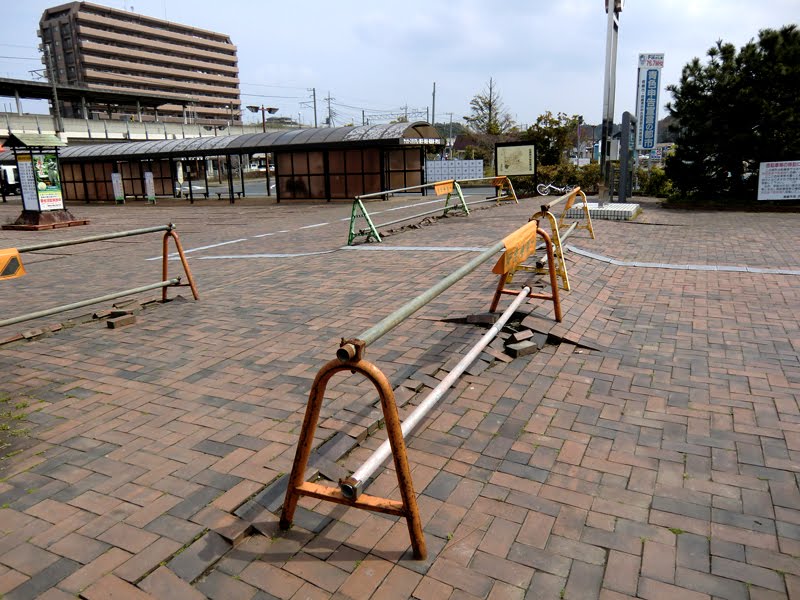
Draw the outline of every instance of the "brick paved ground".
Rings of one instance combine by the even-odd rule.
[[[565,319],[552,333],[592,349],[563,342],[509,362],[485,363],[463,377],[408,444],[429,553],[426,562],[411,559],[405,524],[397,519],[303,499],[292,531],[278,532],[277,517],[311,381],[319,367],[333,356],[339,337],[356,335],[474,256],[473,252],[429,252],[420,247],[486,247],[526,221],[536,202],[496,207],[390,235],[378,251],[339,250],[346,241],[347,205],[264,205],[248,202],[72,207],[91,226],[42,233],[0,232],[0,247],[176,222],[202,294],[201,300],[148,306],[131,326],[113,330],[96,321],[0,346],[0,398],[4,412],[28,415],[10,426],[28,433],[11,437],[0,464],[0,592],[4,598],[395,598],[740,599],[800,598],[800,454],[799,275],[769,273],[769,269],[800,269],[796,249],[797,214],[663,212],[653,203],[636,223],[596,222],[597,240],[578,233],[570,244],[620,261],[749,267],[767,272],[628,267],[570,253],[571,292],[563,296]],[[453,365],[453,355],[476,343],[482,329],[442,319],[486,311],[495,282],[486,264],[368,349],[367,357],[387,372],[406,413]],[[4,317],[159,280],[158,236],[145,236],[24,255],[28,276],[0,284]],[[316,441],[323,445],[312,472],[333,479],[356,467],[383,439],[374,392],[356,377],[340,377],[330,384]],[[89,312],[85,309],[3,329],[3,340]],[[393,470],[387,467],[370,486],[369,493],[398,498]],[[550,308],[536,301],[524,310],[550,320]],[[15,218],[19,205],[0,206],[0,221]],[[397,199],[375,206],[380,211],[409,201]]]

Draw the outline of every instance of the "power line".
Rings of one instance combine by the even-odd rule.
[[[306,90],[306,87],[294,86],[277,85],[269,84],[264,84],[244,82],[240,82],[240,85],[244,85],[260,87],[276,88],[289,89]]]
[[[272,95],[254,94],[240,93],[241,96],[246,97],[274,98],[285,99],[298,99],[305,98],[302,96],[280,96]]]

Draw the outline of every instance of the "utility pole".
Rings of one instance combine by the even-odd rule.
[[[612,173],[610,154],[613,129],[615,90],[617,45],[619,25],[619,13],[622,9],[623,0],[605,0],[607,16],[607,32],[605,66],[602,129],[600,144],[600,166],[601,172],[600,195],[601,201],[611,201]]]
[[[310,88],[306,91],[308,91],[312,92],[313,103],[314,119],[314,127],[316,128],[318,127],[317,110],[317,105],[316,92],[315,88]]]
[[[363,110],[362,108],[362,125],[366,125],[365,112],[364,108]]]
[[[487,129],[486,133],[491,133],[493,120],[492,113],[494,107],[493,84],[493,80],[490,76],[489,86],[488,103],[488,114]]]
[[[331,107],[331,100],[333,99],[330,94],[330,91],[328,91],[328,95],[325,99],[327,100],[328,110],[328,116],[327,121],[328,127],[332,127],[333,125],[333,115]]]
[[[430,123],[434,125],[435,125],[435,116],[436,94],[436,84],[434,81],[433,83],[432,102],[431,119]]]
[[[57,92],[57,75],[54,67],[54,63],[49,44],[46,41],[43,45],[47,64],[48,78],[50,81],[52,89],[53,101],[53,109],[54,113],[56,134],[61,133],[64,129]]]
[[[446,148],[450,148],[450,151],[446,154],[448,154],[448,159],[452,160],[452,148],[451,144],[452,136],[452,124],[453,112],[445,113],[445,115],[449,115],[450,119],[449,120],[449,130],[447,140]],[[442,158],[444,160],[444,152]]]

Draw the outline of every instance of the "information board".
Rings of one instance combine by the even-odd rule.
[[[153,173],[148,171],[147,170],[144,174],[145,191],[147,202],[155,204],[156,202],[156,198],[154,184]]]
[[[23,205],[23,209],[27,211],[34,211],[39,212],[40,210],[33,168],[32,157],[28,154],[17,155],[18,174],[20,182]]]
[[[115,201],[118,204],[125,204],[125,197],[123,184],[122,177],[120,173],[112,173],[111,178]]]
[[[800,160],[795,161],[781,161],[760,163],[758,187],[758,200],[791,200],[800,199]]]
[[[656,147],[657,141],[658,112],[660,85],[660,76],[664,63],[664,54],[640,54],[639,57],[636,111],[636,132],[635,149],[640,150],[649,150]]]
[[[498,143],[495,150],[496,154],[496,175],[514,176],[531,175],[535,175],[535,149],[534,145],[527,142],[513,142],[511,143]]]
[[[64,209],[58,164],[58,156],[54,153],[33,154],[33,169],[40,211],[46,211],[59,210]]]

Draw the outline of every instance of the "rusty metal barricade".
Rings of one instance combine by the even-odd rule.
[[[492,328],[401,425],[391,384],[379,368],[364,358],[366,348],[446,290],[502,251],[501,261],[513,254],[507,264],[513,265],[528,258],[535,248],[536,234],[547,236],[535,224],[524,226],[480,254],[417,297],[407,303],[355,338],[342,339],[335,358],[322,367],[315,378],[311,389],[280,519],[280,526],[284,531],[291,526],[300,496],[305,496],[362,509],[399,516],[406,520],[414,557],[420,560],[426,558],[426,548],[405,446],[405,438],[421,420],[496,334],[521,303],[531,296],[531,287],[524,287]],[[388,440],[351,476],[339,481],[339,488],[305,481],[305,474],[327,385],[335,374],[348,371],[362,375],[372,383],[378,392],[385,422]],[[364,483],[390,454],[393,458],[401,497],[400,501],[362,494]],[[561,318],[553,261],[550,267],[554,307],[557,318]],[[492,310],[496,309],[500,291],[492,300]],[[547,245],[552,256],[552,244]]]
[[[593,240],[595,237],[585,193],[577,187],[547,204],[540,205],[540,210],[530,217],[530,221],[545,219],[549,222],[551,229],[551,239],[554,249],[555,269],[561,281],[563,290],[569,291],[570,287],[564,254],[563,242],[575,229],[582,228],[588,230]],[[574,204],[579,194],[583,204],[586,224],[582,225],[577,221],[571,224],[565,232],[561,233],[560,228],[566,224],[566,214]],[[566,201],[565,207],[559,219],[550,210],[561,201]],[[518,270],[535,271],[542,272],[542,267],[547,261],[542,260],[537,267],[520,266]]]
[[[518,205],[519,201],[511,181],[507,176],[496,176],[490,177],[464,179],[456,180],[459,185],[484,181],[489,182],[497,191],[496,195],[485,199],[466,203],[469,206],[482,203],[493,202],[499,204],[504,201],[512,201]]]
[[[0,320],[0,327],[14,324],[67,311],[118,298],[156,289],[162,289],[162,301],[167,301],[167,287],[190,287],[194,300],[200,300],[196,284],[187,261],[174,224],[165,225],[91,236],[69,240],[49,242],[11,249],[18,255],[26,253],[55,248],[160,232],[164,232],[162,246],[163,250],[162,265],[162,280],[156,283],[111,293],[105,295],[47,309],[29,313],[8,319]],[[168,265],[168,259],[169,239],[172,239],[181,262],[188,283],[181,283],[181,277],[169,278]]]

